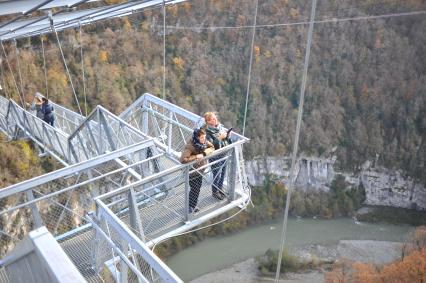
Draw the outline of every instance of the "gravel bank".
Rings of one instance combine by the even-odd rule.
[[[402,243],[396,242],[376,241],[343,240],[336,245],[327,246],[321,245],[308,245],[294,252],[298,256],[307,259],[314,257],[324,260],[336,260],[344,258],[349,260],[382,265],[394,261],[401,257],[401,253]],[[223,283],[234,282],[255,283],[259,282],[264,283],[269,282],[273,282],[273,278],[265,278],[261,277],[257,270],[257,265],[254,259],[252,258],[233,265],[227,268],[201,276],[191,281],[191,283]],[[324,275],[319,271],[314,270],[304,273],[286,273],[279,282],[304,282],[309,283],[320,282],[324,282]]]
[[[235,264],[228,268],[217,271],[212,273],[206,274],[189,282],[192,283],[226,283],[233,282],[256,283],[261,283],[274,282],[274,278],[265,278],[260,276],[257,271],[257,265],[254,259],[252,258],[245,261]],[[324,282],[322,273],[318,271],[311,271],[304,273],[289,273],[282,276],[280,282],[315,283],[319,283]]]

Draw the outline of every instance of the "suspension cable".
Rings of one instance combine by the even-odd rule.
[[[24,96],[24,101],[25,99],[23,85],[23,83],[21,71],[19,55],[19,49],[18,51],[16,39],[14,39],[15,54],[17,63],[18,72],[20,83],[20,87],[22,96]],[[25,110],[25,107],[24,108]]]
[[[404,12],[384,14],[376,15],[364,16],[360,16],[340,18],[328,18],[321,20],[314,21],[314,25],[315,24],[336,23],[341,22],[360,21],[367,20],[373,20],[389,18],[409,16],[423,15],[426,14],[426,10],[420,10],[418,11]],[[201,30],[212,30],[212,31],[224,29],[244,29],[253,28],[253,25],[242,25],[240,26],[168,26],[167,29],[182,30],[190,30],[198,32]],[[309,25],[311,21],[300,21],[298,22],[289,22],[270,24],[264,24],[255,26],[257,29],[262,28],[269,28],[290,26]]]
[[[45,55],[44,42],[44,38],[43,40],[44,35],[43,34],[40,36],[41,40],[42,53],[43,59],[43,65],[45,81],[45,90],[47,99],[49,98],[48,85],[47,75],[46,64]]]
[[[23,99],[22,97],[18,86],[14,75],[9,61],[7,55],[2,41],[0,41],[0,44],[2,48],[7,64],[12,76],[13,81],[18,93],[18,95],[20,99],[22,107],[25,108]]]
[[[66,62],[62,48],[57,31],[53,25],[51,25],[52,31],[55,33],[58,44],[63,61],[70,83],[73,93],[75,100],[77,104],[80,115],[82,115],[82,113],[80,105],[75,90],[70,73]]]
[[[82,27],[80,22],[79,24],[79,32],[80,44],[81,62],[82,75],[83,89],[84,100],[85,108],[85,114],[86,118],[88,114],[87,101],[86,92],[85,77],[84,58],[83,54],[83,50],[82,31]]]
[[[163,83],[162,90],[162,98],[164,101],[165,97],[165,89],[166,71],[166,48],[165,44],[166,32],[166,15],[165,0],[163,0],[163,80],[162,85]]]
[[[254,42],[256,30],[257,17],[258,11],[258,0],[256,0],[255,9],[254,22],[253,26],[251,44],[250,57],[249,68],[247,84],[247,90],[246,94],[245,107],[243,125],[242,135],[244,136],[245,132],[247,113],[248,105],[248,101],[250,89],[251,76],[252,66],[253,56]]]
[[[281,237],[281,241],[280,250],[278,256],[278,260],[275,281],[277,283],[279,279],[281,266],[282,256],[284,248],[286,235],[288,214],[290,203],[290,199],[293,188],[293,176],[295,168],[296,158],[298,147],[299,136],[300,134],[301,120],[303,112],[304,96],[306,87],[308,66],[309,64],[310,51],[311,47],[314,22],[316,7],[317,0],[312,0],[312,4],[308,34],[306,51],[304,65],[300,95],[297,120],[296,131],[293,147],[290,172],[289,179],[289,184],[283,221],[283,225]]]

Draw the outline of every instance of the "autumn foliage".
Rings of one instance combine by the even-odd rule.
[[[408,282],[406,283],[417,282],[422,283],[426,282],[426,226],[423,226],[416,229],[409,241],[404,246],[401,259],[382,267],[377,267],[373,265],[358,262],[354,263],[347,263],[336,265],[334,266],[333,270],[325,275],[325,281],[329,283],[352,282],[379,283],[386,282],[393,283]]]
[[[288,155],[293,145],[306,45],[307,24],[287,25],[274,25],[288,23],[305,22],[309,17],[312,1],[282,0],[258,1],[257,27],[254,34],[253,51],[251,42],[256,1],[214,0],[199,0],[167,5],[165,43],[162,5],[134,13],[122,18],[110,19],[82,26],[81,39],[79,29],[67,29],[58,34],[80,106],[84,103],[86,93],[89,110],[100,104],[117,115],[145,92],[163,96],[163,62],[165,62],[165,91],[166,99],[197,114],[210,110],[219,111],[223,124],[234,127],[239,133],[246,124],[245,134],[252,139],[244,148],[246,157]],[[327,23],[315,25],[310,56],[300,143],[300,154],[308,156],[336,156],[339,170],[356,171],[368,160],[376,160],[375,165],[393,169],[402,169],[409,176],[426,184],[425,163],[426,80],[425,31],[426,18],[418,15],[398,19]],[[39,36],[17,39],[20,65],[19,71],[14,45],[10,40],[3,42],[10,66],[2,59],[0,66],[0,82],[4,90],[1,95],[20,101],[12,74],[22,73],[22,82],[18,78],[18,85],[29,101],[35,91],[48,94],[53,101],[74,110],[78,109],[54,34],[44,34],[43,47]],[[317,7],[317,20],[382,14],[426,9],[426,2],[421,0],[385,1],[360,0],[356,1],[327,1]],[[92,6],[100,2],[111,5],[128,2],[124,0],[106,0],[102,1],[89,1]],[[248,85],[249,58],[252,58],[251,80]],[[248,108],[246,114],[245,103],[248,86]],[[47,85],[45,81],[44,64],[47,70]],[[84,53],[84,65],[80,62]]]
[[[39,159],[35,154],[29,143],[25,141],[16,141],[9,143],[5,143],[5,137],[0,134],[0,188],[2,188],[12,184],[41,174],[42,172]]]

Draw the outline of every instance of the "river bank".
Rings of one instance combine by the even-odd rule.
[[[302,259],[308,260],[315,258],[326,261],[332,261],[347,260],[381,265],[386,264],[401,258],[401,249],[403,244],[398,242],[363,240],[340,240],[337,245],[329,245],[317,244],[307,245],[293,250],[290,252]],[[250,258],[223,269],[203,275],[189,282],[192,283],[207,283],[244,282],[249,283],[262,282],[271,282],[273,278],[265,277],[258,272],[258,267],[255,258]],[[287,273],[281,276],[280,282],[324,282],[324,274],[327,270],[322,267],[317,270],[311,270],[301,273]]]
[[[254,226],[240,232],[218,237],[208,238],[185,249],[168,258],[166,263],[183,281],[188,282],[203,275],[227,268],[237,263],[263,255],[268,249],[277,250],[279,246],[282,226],[281,220],[265,224]],[[415,229],[408,225],[393,225],[382,223],[373,224],[358,222],[350,218],[328,219],[289,218],[288,224],[287,245],[307,254],[311,252],[323,258],[337,256],[337,250],[331,247],[337,247],[341,241],[348,240],[403,242],[407,240],[407,236]],[[322,250],[325,254],[318,254]],[[289,253],[295,253],[291,249]]]
[[[401,258],[401,251],[403,243],[399,242],[360,240],[344,240],[335,245],[320,245],[322,244],[309,245],[292,250],[293,254],[305,260],[311,260],[315,258],[322,261],[339,261],[344,260],[356,262],[370,263],[380,266],[391,262]],[[259,271],[255,258],[250,258],[223,269],[203,275],[189,282],[192,283],[210,283],[241,282],[251,283],[258,282],[271,282],[274,278],[262,276]],[[326,271],[323,267],[316,270],[310,270],[300,273],[287,273],[281,276],[280,282],[324,282],[324,274]]]
[[[207,274],[190,281],[190,283],[224,283],[233,282],[256,283],[262,283],[273,282],[274,280],[273,278],[263,277],[258,273],[257,268],[257,264],[254,258],[249,259],[244,261],[233,265],[231,267]],[[299,282],[312,283],[323,282],[323,275],[321,271],[314,270],[309,272],[301,273],[290,273],[280,277],[280,282]]]

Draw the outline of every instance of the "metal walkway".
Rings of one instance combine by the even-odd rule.
[[[219,160],[204,166],[203,183],[198,203],[201,212],[195,215],[188,214],[189,176],[194,170],[193,163],[179,164],[178,158],[194,128],[205,123],[201,117],[149,94],[144,94],[118,117],[98,105],[87,118],[54,103],[55,127],[52,127],[18,105],[13,101],[0,96],[0,129],[11,139],[30,138],[45,151],[63,164],[64,168],[0,190],[0,258],[6,254],[35,227],[46,226],[88,282],[99,282],[108,278],[121,282],[180,282],[180,280],[149,248],[164,239],[191,229],[235,207],[244,207],[250,199],[250,190],[247,184],[241,147],[248,139],[235,133],[231,136],[234,142],[230,145],[214,152],[212,156]],[[227,196],[225,200],[219,201],[211,196],[212,175],[210,167],[215,163],[226,164],[227,173],[223,189]],[[0,282],[7,282],[3,275],[0,271]]]

